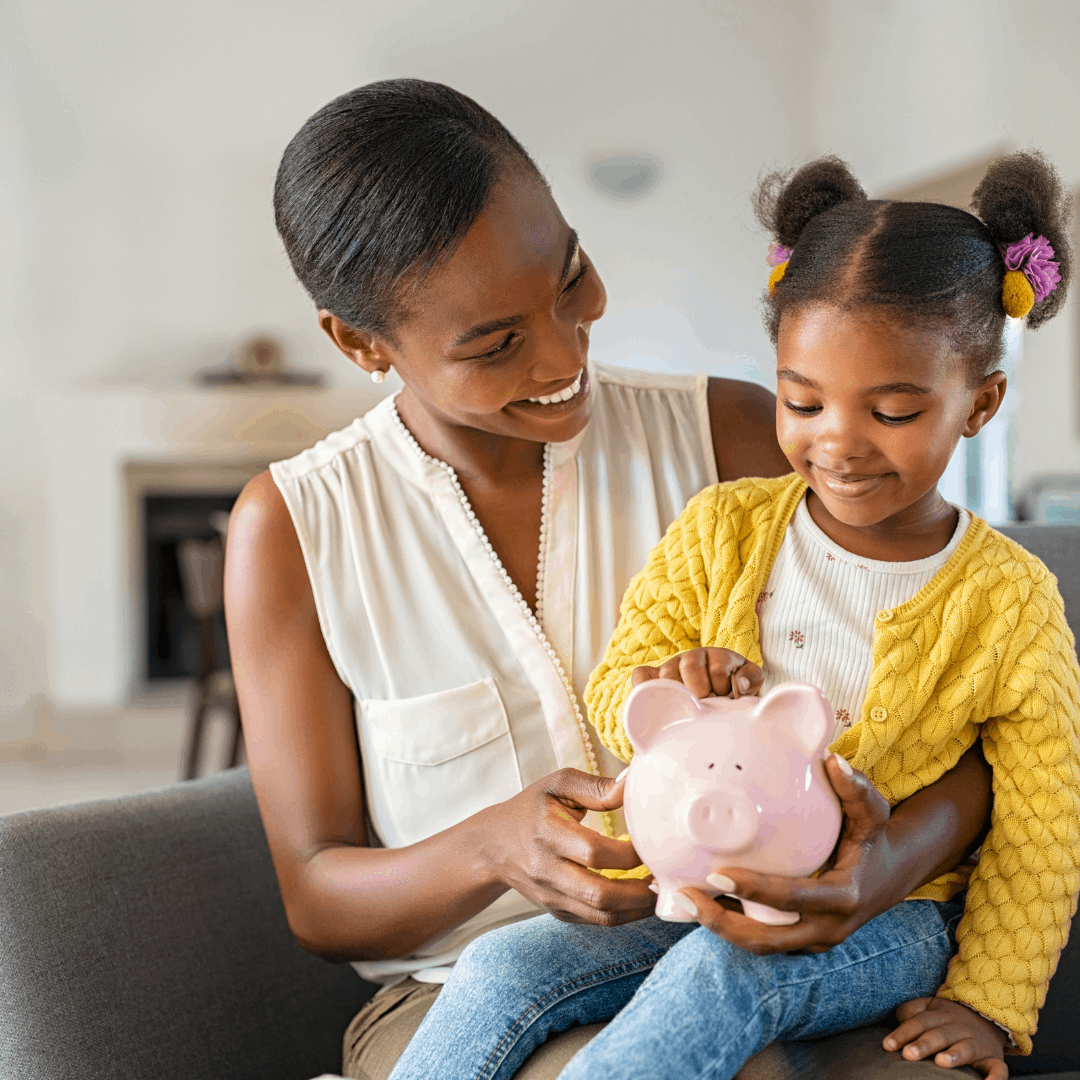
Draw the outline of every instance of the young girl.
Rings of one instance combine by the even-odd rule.
[[[1069,274],[1066,204],[1053,171],[1038,154],[1016,154],[994,164],[974,197],[978,218],[947,206],[868,200],[843,163],[827,158],[758,190],[758,214],[775,235],[766,319],[777,348],[777,436],[795,473],[775,480],[742,480],[710,487],[692,500],[627,590],[616,632],[585,693],[593,722],[604,743],[626,760],[632,752],[620,726],[621,707],[634,682],[656,677],[680,679],[699,695],[753,692],[790,679],[819,684],[838,710],[832,775],[839,790],[857,767],[893,805],[940,778],[979,737],[994,774],[993,821],[975,871],[945,873],[822,952],[756,955],[717,936],[741,917],[691,888],[679,895],[700,926],[647,920],[607,930],[536,919],[488,934],[470,946],[392,1077],[508,1077],[549,1032],[615,1018],[562,1071],[560,1078],[732,1078],[747,1059],[772,1041],[818,1037],[888,1018],[900,1005],[901,1022],[884,1047],[951,1067],[971,1063],[994,1080],[1007,1078],[1003,1049],[1029,1054],[1036,1019],[1073,914],[1080,877],[1079,670],[1055,581],[1038,559],[939,495],[936,485],[961,437],[973,437],[996,413],[1006,385],[999,367],[1006,313],[1038,327],[1061,308]],[[750,897],[751,876],[719,865],[710,881],[721,892]]]

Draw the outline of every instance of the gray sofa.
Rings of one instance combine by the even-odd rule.
[[[0,817],[0,1080],[305,1080],[340,1068],[340,1040],[347,1022],[373,992],[347,965],[328,963],[303,952],[289,932],[247,771],[236,769],[148,794]],[[740,1074],[746,1080],[816,1077],[820,1080],[945,1080],[974,1072],[903,1062],[879,1049],[884,1026],[810,1043],[789,1043],[770,1048]],[[1068,944],[1043,1009],[1033,1057],[1008,1059],[1014,1073],[1080,1078],[1080,932]],[[1080,611],[1080,528],[1031,526],[1006,529],[1043,558],[1058,575],[1070,617]]]

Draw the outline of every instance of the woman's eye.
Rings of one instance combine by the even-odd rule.
[[[874,415],[882,422],[889,425],[901,425],[912,421],[921,415],[921,412],[916,412],[908,415],[896,417],[878,412]]]
[[[789,401],[784,401],[785,407],[798,415],[805,416],[809,416],[819,412],[821,407],[816,405],[810,406],[802,406]]]
[[[482,360],[493,359],[505,352],[513,342],[516,336],[514,333],[509,333],[506,337],[499,345],[485,353],[479,354],[473,358]]]
[[[577,275],[564,287],[563,292],[564,295],[576,288],[578,284],[582,281],[589,269],[589,264],[583,264]]]

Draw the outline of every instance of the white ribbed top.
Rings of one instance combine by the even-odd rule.
[[[856,556],[837,545],[813,522],[804,497],[793,516],[758,604],[765,677],[762,693],[785,681],[807,682],[819,687],[834,707],[837,722],[834,738],[861,718],[862,705],[871,672],[875,617],[881,609],[893,608],[913,598],[945,564],[960,543],[972,519],[969,511],[958,507],[959,521],[949,544],[934,556],[907,562],[876,561]]]

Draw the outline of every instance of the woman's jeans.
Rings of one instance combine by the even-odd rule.
[[[962,896],[951,902],[905,901],[863,926],[844,942],[823,953],[756,956],[731,945],[695,923],[665,923],[654,917],[613,928],[564,923],[545,915],[491,931],[470,944],[391,1075],[390,1080],[509,1080],[533,1050],[552,1034],[576,1025],[612,1020],[563,1070],[558,1080],[729,1080],[752,1055],[774,1041],[820,1037],[890,1018],[900,1002],[934,994],[944,980],[955,943],[953,933],[963,911]]]

